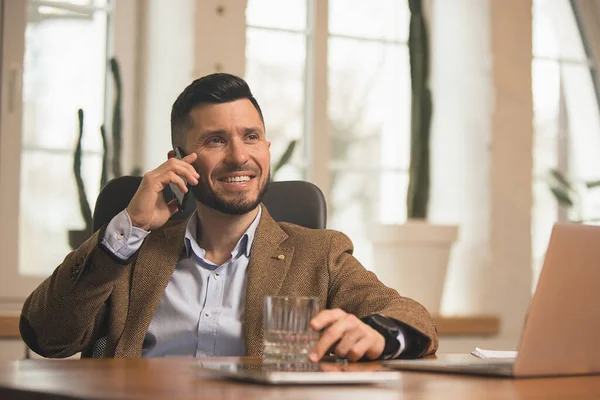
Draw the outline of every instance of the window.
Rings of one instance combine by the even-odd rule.
[[[368,268],[371,264],[370,247],[366,232],[371,222],[399,223],[405,219],[405,200],[408,178],[410,115],[410,76],[407,44],[409,13],[407,1],[381,0],[366,2],[360,0],[296,1],[285,3],[285,12],[281,12],[282,4],[275,0],[248,0],[247,19],[246,77],[264,111],[268,134],[274,143],[272,150],[273,157],[276,161],[288,143],[281,138],[299,139],[299,145],[291,164],[277,179],[310,179],[319,185],[327,198],[329,210],[328,227],[341,230],[352,238],[356,248],[356,255]],[[326,118],[320,119],[317,114],[323,108],[327,111]],[[273,49],[283,49],[285,53],[274,53]],[[326,149],[324,156],[317,154]]]
[[[78,136],[78,109],[84,109],[84,124],[82,172],[87,197],[92,207],[99,190],[102,147],[100,128],[105,118],[107,48],[111,9],[108,0],[73,0],[53,1],[3,1],[2,93],[0,162],[4,239],[0,244],[4,260],[0,288],[3,298],[12,298],[17,303],[59,264],[71,248],[69,244],[69,230],[80,230],[84,228],[73,170],[73,155]],[[5,232],[16,232],[12,236]]]
[[[104,121],[107,54],[107,0],[66,1],[48,6],[48,2],[29,0],[25,36],[25,55],[23,73],[22,145],[20,199],[20,256],[19,269],[22,274],[47,275],[71,249],[69,242],[69,231],[77,231],[85,227],[79,205],[77,188],[73,171],[73,154],[78,135],[78,108],[84,111],[82,174],[87,196],[92,205],[99,191],[102,155],[100,128]]]
[[[551,193],[547,181],[548,171],[553,168],[559,170],[576,182],[581,182],[600,178],[600,118],[598,101],[593,77],[596,72],[592,61],[586,51],[584,39],[579,29],[576,15],[569,0],[534,0],[533,40],[534,51],[533,70],[534,122],[535,126],[534,149],[534,178],[533,187],[534,199],[532,223],[534,267],[534,288],[537,281],[553,223],[558,219],[590,217],[600,198],[590,199],[591,203],[581,204],[581,213],[569,213],[565,210],[559,210],[557,203]]]
[[[274,179],[282,180],[291,179],[302,179],[306,173],[306,159],[304,154],[307,127],[305,121],[306,88],[307,64],[307,41],[310,35],[307,17],[307,0],[292,0],[284,2],[277,0],[249,0],[246,11],[247,28],[246,33],[246,78],[254,95],[258,100],[264,115],[268,137],[272,144],[271,150],[274,164],[281,157],[292,140],[297,140],[292,162],[287,164]]]

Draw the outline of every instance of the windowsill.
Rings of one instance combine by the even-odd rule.
[[[463,316],[459,317],[441,316],[436,316],[434,319],[440,336],[490,336],[497,335],[500,330],[500,318],[495,316]],[[19,329],[19,315],[15,314],[5,314],[0,316],[0,339],[16,339],[20,338]]]
[[[433,316],[438,332],[438,336],[450,336],[454,337],[465,336],[493,336],[499,334],[500,330],[500,319],[498,316],[484,315],[479,315],[475,316]]]
[[[19,314],[0,314],[0,339],[20,339],[21,337],[19,331]]]

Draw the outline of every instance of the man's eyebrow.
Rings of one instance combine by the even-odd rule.
[[[257,127],[247,127],[249,128],[244,128],[244,132],[245,134],[258,133],[263,133],[263,131],[261,128]]]
[[[226,131],[222,129],[216,129],[214,130],[210,130],[202,131],[200,134],[201,137],[203,137],[215,135],[222,135],[226,134]]]

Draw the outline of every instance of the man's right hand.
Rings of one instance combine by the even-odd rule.
[[[192,153],[180,160],[174,157],[172,157],[155,169],[145,174],[139,187],[130,202],[126,210],[131,220],[133,226],[149,231],[160,227],[165,224],[174,213],[178,210],[176,200],[166,203],[163,197],[163,189],[170,183],[176,184],[183,193],[187,193],[188,189],[184,181],[181,177],[185,178],[189,184],[194,185],[198,184],[199,175],[191,164],[197,157],[197,153]]]

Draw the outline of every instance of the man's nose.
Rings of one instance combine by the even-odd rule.
[[[249,159],[249,155],[245,145],[240,141],[233,141],[229,143],[227,157],[226,162],[237,165],[242,165],[246,163]]]

